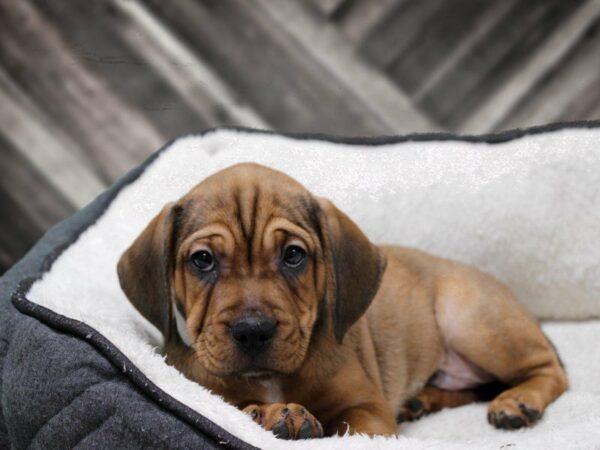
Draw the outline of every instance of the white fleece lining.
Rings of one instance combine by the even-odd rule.
[[[254,161],[282,170],[306,185],[313,193],[327,197],[352,217],[373,241],[409,245],[475,265],[502,279],[539,318],[550,319],[587,319],[600,317],[600,149],[600,129],[568,129],[528,136],[500,144],[471,143],[456,141],[409,142],[373,147],[332,143],[318,140],[298,140],[276,135],[227,130],[178,139],[148,167],[142,176],[119,193],[102,217],[56,260],[50,271],[33,285],[26,298],[60,314],[87,323],[116,345],[149,379],[167,393],[250,444],[263,448],[362,449],[368,444],[378,448],[498,448],[512,444],[516,448],[600,448],[600,345],[600,321],[544,323],[544,329],[556,346],[570,375],[571,389],[549,408],[545,416],[534,429],[514,432],[497,431],[487,424],[485,404],[470,405],[434,414],[415,423],[399,426],[400,437],[370,439],[360,436],[296,442],[279,441],[233,407],[166,365],[159,351],[161,336],[128,302],[119,286],[116,274],[117,259],[165,203],[179,198],[206,176],[237,162]]]

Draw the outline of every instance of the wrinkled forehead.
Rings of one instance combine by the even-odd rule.
[[[198,185],[177,203],[177,219],[180,238],[206,226],[217,223],[227,226],[235,236],[246,239],[263,232],[266,225],[272,220],[283,218],[307,231],[320,234],[319,215],[319,204],[307,189],[291,178],[279,172],[264,169],[259,166],[252,166],[235,170],[221,172],[207,179]]]

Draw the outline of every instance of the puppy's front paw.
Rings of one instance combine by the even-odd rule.
[[[541,416],[541,408],[534,406],[534,399],[527,399],[525,395],[516,396],[510,395],[509,391],[506,391],[491,402],[488,408],[488,422],[497,428],[511,430],[533,425]]]
[[[319,438],[323,436],[323,429],[319,421],[302,406],[298,404],[290,403],[291,404],[273,403],[274,404],[256,405],[248,405],[243,411],[251,416],[253,420],[262,426],[267,430],[271,430],[278,438],[285,439],[298,439]]]

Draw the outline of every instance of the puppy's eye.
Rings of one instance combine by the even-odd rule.
[[[200,270],[204,272],[208,272],[212,270],[215,266],[215,262],[214,258],[212,254],[209,250],[199,250],[191,255],[191,260],[192,264]]]
[[[306,251],[301,247],[294,245],[289,245],[284,249],[283,258],[283,262],[286,266],[291,268],[295,268],[301,265],[304,261],[306,257]]]

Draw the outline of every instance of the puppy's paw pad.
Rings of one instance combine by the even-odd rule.
[[[300,405],[290,404],[289,412],[289,416],[294,439],[301,439],[318,438],[323,437],[323,429],[319,421],[303,407]]]
[[[495,427],[499,429],[513,430],[531,426],[542,416],[540,410],[523,402],[513,398],[507,397],[505,398],[499,397],[492,402],[488,409],[488,422]]]
[[[522,417],[515,415],[508,414],[503,411],[497,413],[493,412],[488,413],[488,422],[494,426],[499,429],[515,430],[526,426],[526,422]]]
[[[529,419],[532,424],[540,418],[540,411],[536,409],[528,407],[528,406],[520,402],[519,407],[520,411]]]
[[[297,435],[297,439],[319,438],[323,437],[323,430],[321,424],[316,419],[312,420],[307,418],[303,424],[300,428]]]
[[[290,431],[286,422],[283,418],[273,426],[272,430],[271,430],[276,437],[280,439],[290,439]]]

